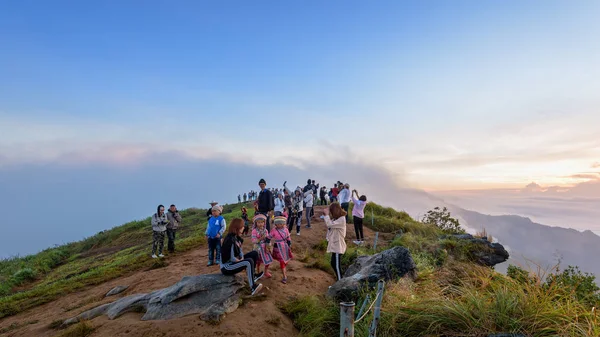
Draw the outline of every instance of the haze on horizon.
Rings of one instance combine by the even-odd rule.
[[[59,0],[51,2],[5,2],[0,4],[0,124],[3,130],[0,140],[0,187],[10,223],[15,223],[13,240],[26,228],[69,240],[146,215],[159,203],[154,196],[140,196],[158,190],[189,207],[216,194],[220,198],[252,188],[262,174],[305,181],[307,175],[329,179],[328,164],[338,164],[339,179],[357,174],[344,161],[365,163],[390,173],[396,185],[432,191],[453,198],[457,193],[445,191],[479,190],[491,196],[498,189],[521,189],[532,181],[558,194],[561,190],[587,191],[586,201],[575,208],[597,207],[600,196],[600,98],[600,46],[597,42],[599,2],[529,1],[377,2],[343,1],[288,3],[272,1],[233,4],[186,1],[109,1],[98,3]],[[226,180],[246,169],[250,186],[239,190]],[[213,176],[190,181],[203,164],[221,168],[205,170]],[[75,217],[49,215],[67,209]],[[498,205],[483,204],[477,196],[479,208],[492,209]]]

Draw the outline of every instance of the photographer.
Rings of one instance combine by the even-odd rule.
[[[167,218],[169,222],[167,226],[166,235],[167,233],[168,244],[167,248],[169,253],[175,253],[175,244],[176,232],[182,220],[182,218],[178,212],[175,205],[171,204],[167,214]]]
[[[292,204],[292,211],[288,218],[288,230],[291,232],[293,228],[294,224],[296,224],[296,231],[297,235],[300,235],[300,228],[303,210],[303,206],[304,198],[302,190],[300,187],[298,187],[291,198]],[[284,181],[284,189],[290,196],[291,194],[290,190],[287,187]]]

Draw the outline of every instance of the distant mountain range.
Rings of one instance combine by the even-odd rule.
[[[593,273],[600,279],[600,237],[589,230],[583,232],[573,229],[549,226],[537,223],[526,217],[515,215],[488,215],[447,203],[441,198],[420,190],[410,189],[400,189],[394,198],[388,199],[389,195],[385,196],[387,200],[393,200],[389,206],[404,210],[414,218],[419,220],[426,211],[435,207],[448,207],[454,217],[458,218],[463,226],[468,227],[470,233],[484,229],[507,248],[512,256],[508,261],[495,267],[502,272],[506,270],[508,264],[512,264],[536,271],[539,265],[543,269],[548,271],[560,261],[561,268],[565,268],[569,265],[578,265],[582,271]]]

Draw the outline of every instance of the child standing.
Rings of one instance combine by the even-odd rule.
[[[344,211],[339,203],[332,203],[328,208],[323,209],[324,219],[328,228],[326,238],[328,242],[327,253],[331,253],[331,265],[336,275],[338,282],[342,277],[340,262],[341,256],[345,253],[346,247],[345,239],[346,231],[346,212]]]
[[[212,206],[212,215],[209,219],[207,228],[205,232],[207,239],[209,248],[208,257],[208,266],[217,265],[221,263],[221,239],[226,228],[226,223],[225,219],[221,215],[222,211],[222,207],[218,205]],[[214,254],[216,250],[216,262]],[[243,225],[242,228],[243,231]]]
[[[273,275],[268,272],[269,265],[273,262],[273,258],[271,254],[270,249],[268,245],[270,242],[271,237],[266,228],[266,217],[261,214],[254,216],[254,224],[252,232],[252,241],[254,244],[254,249],[258,254],[258,258],[256,261],[256,273],[260,273],[260,265],[264,263],[265,267],[264,276],[269,279]]]
[[[312,215],[312,211],[314,199],[313,192],[312,190],[308,190],[304,195],[305,208],[305,212],[307,223],[306,228],[311,228],[311,225],[310,220]]]
[[[364,210],[367,203],[367,196],[363,195],[359,197],[357,190],[352,190],[352,200],[354,204],[352,209],[353,221],[356,237],[357,239],[353,242],[359,245],[364,243],[363,223],[364,215]]]
[[[283,217],[276,217],[274,221],[275,227],[271,230],[270,234],[271,238],[271,243],[273,254],[272,254],[274,259],[279,261],[283,276],[281,283],[287,284],[287,275],[286,266],[293,257],[291,250],[291,241],[290,234],[286,225],[286,219]]]
[[[241,217],[244,222],[244,225],[243,236],[248,236],[249,228],[249,221],[246,207],[242,207],[241,212],[242,210],[242,215]]]
[[[251,291],[252,296],[253,295],[260,291],[263,285],[256,282],[264,275],[261,273],[255,275],[255,263],[258,257],[258,253],[254,251],[244,254],[242,250],[243,240],[240,236],[243,230],[243,220],[238,218],[237,219],[233,219],[228,233],[223,242],[223,259],[220,268],[223,275],[234,275],[246,269],[248,281]]]

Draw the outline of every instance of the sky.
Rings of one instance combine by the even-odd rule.
[[[221,193],[225,187],[214,185],[228,180],[246,184],[224,173],[261,170],[285,180],[271,170],[281,168],[301,184],[307,175],[340,180],[319,171],[348,160],[387,170],[398,186],[435,191],[519,189],[534,181],[544,187],[572,187],[600,180],[600,98],[599,1],[380,1],[226,2],[170,1],[1,1],[0,5],[0,179],[2,190],[15,194],[2,205],[28,213],[32,207],[43,211],[28,219],[14,215],[19,227],[35,226],[57,208],[73,208],[77,217],[89,217],[89,207],[124,208],[121,212],[80,230],[83,236],[112,224],[146,216],[144,209],[155,209],[155,205],[126,208],[128,199],[152,200],[139,192],[155,183],[189,194],[179,199],[187,206]],[[186,183],[202,165],[231,168],[214,171],[213,180]],[[258,174],[249,177],[248,189],[254,187]],[[349,174],[340,165],[338,177]],[[121,195],[110,197],[111,187]]]

